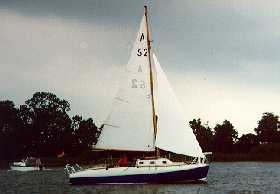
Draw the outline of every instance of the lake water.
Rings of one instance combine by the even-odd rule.
[[[280,163],[245,162],[236,162],[232,163],[211,163],[208,178],[208,182],[203,184],[156,184],[148,185],[144,184],[140,185],[100,185],[78,186],[72,186],[68,184],[67,179],[62,168],[55,169],[38,172],[19,172],[3,170],[0,170],[0,193],[3,194],[80,194],[90,194],[94,193],[101,194],[136,194],[140,193],[147,194],[189,194],[187,193],[194,194],[211,193],[216,194],[220,193],[227,194],[275,194],[280,193]]]

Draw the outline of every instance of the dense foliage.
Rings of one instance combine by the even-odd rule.
[[[280,125],[278,116],[273,114],[274,113],[266,112],[262,114],[262,118],[258,122],[258,126],[254,129],[256,134],[248,133],[250,134],[244,134],[238,138],[238,133],[230,121],[224,120],[222,124],[218,124],[212,129],[206,124],[202,124],[201,119],[194,119],[191,121],[189,123],[192,129],[204,152],[211,151],[215,153],[220,153],[219,157],[224,156],[220,154],[235,154],[237,153],[250,155],[250,158],[257,158],[253,156],[258,156],[257,159],[264,160],[264,155],[270,158],[277,155],[277,161],[280,150],[279,148],[280,142],[280,133],[279,129]]]
[[[54,157],[61,152],[65,152],[70,155],[74,155],[82,151],[89,150],[91,149],[92,144],[96,142],[98,131],[98,129],[91,118],[85,120],[80,116],[69,117],[70,105],[66,100],[61,100],[54,94],[46,92],[37,92],[29,99],[17,109],[12,101],[0,101],[0,159],[10,160],[15,158],[19,158],[29,156]]]
[[[213,150],[213,133],[210,127],[206,124],[207,125],[202,125],[201,120],[199,119],[194,119],[188,123],[190,124],[190,125],[193,130],[194,134],[196,135],[197,139],[200,144],[201,147],[204,152],[211,151]]]

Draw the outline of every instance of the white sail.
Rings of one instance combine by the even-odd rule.
[[[107,119],[99,137],[98,141],[94,148],[100,149],[115,150],[149,151],[154,151],[154,134],[152,118],[152,105],[151,100],[150,75],[147,42],[147,30],[145,14],[142,19],[139,31],[129,60],[127,66],[125,77],[121,83],[117,95],[114,100],[112,112]]]
[[[157,130],[155,146],[161,149],[179,154],[197,157],[204,157],[202,150],[192,130],[189,126],[183,110],[170,85],[155,55],[153,54],[154,63],[155,67],[156,75],[156,90],[155,97],[156,109],[156,113],[158,117],[157,124]]]

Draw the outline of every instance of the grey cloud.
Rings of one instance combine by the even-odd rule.
[[[180,68],[185,68],[186,70],[195,69],[199,71],[230,72],[237,72],[242,68],[240,63],[262,61],[262,63],[272,64],[278,62],[280,58],[277,52],[277,48],[280,42],[279,36],[280,32],[279,25],[279,4],[275,0],[268,4],[264,1],[247,1],[244,4],[241,0],[237,1],[208,1],[204,0],[192,1],[186,1],[180,0],[174,1],[158,0],[149,2],[151,6],[153,36],[156,48],[160,53],[167,64],[176,64]],[[95,1],[91,0],[85,0],[81,1],[69,0],[48,1],[40,0],[12,0],[10,1],[0,1],[0,7],[15,11],[19,13],[35,17],[46,17],[53,16],[76,20],[83,22],[91,22],[98,23],[102,25],[108,25],[127,27],[137,28],[137,22],[142,14],[144,1],[114,0]],[[178,50],[171,57],[170,50]]]
[[[132,1],[128,0],[84,0],[80,1],[72,0],[51,0],[47,1],[43,0],[10,0],[12,1],[0,0],[0,7],[6,9],[13,10],[21,14],[30,16],[39,17],[50,17],[48,16],[62,17],[68,19],[77,19],[86,22],[90,22],[93,20],[96,22],[104,23],[105,22],[113,22],[117,20],[118,22],[126,20],[127,23],[132,18],[137,17],[135,13],[142,14],[142,9],[136,9],[143,6],[143,1],[139,1],[135,0]]]
[[[153,25],[156,48],[160,48],[161,60],[166,64],[172,64],[174,69],[183,69],[186,71],[199,71],[215,73],[221,75],[236,76],[236,81],[248,81],[252,84],[258,84],[263,83],[268,84],[272,84],[276,81],[280,81],[279,73],[280,69],[279,63],[280,59],[278,52],[280,30],[279,26],[280,18],[279,10],[280,6],[279,2],[275,1],[268,2],[264,1],[231,1],[178,1],[174,2],[162,7],[161,11],[156,13]],[[252,64],[257,64],[265,67],[266,71],[257,71],[262,68],[254,68]],[[247,69],[249,65],[253,69]]]
[[[1,25],[0,36],[0,82],[11,82],[7,87],[1,86],[1,98],[15,99],[17,104],[21,103],[35,91],[44,90],[52,91],[72,101],[73,112],[88,113],[95,112],[100,114],[104,108],[99,101],[109,102],[113,94],[108,95],[107,90],[112,89],[115,80],[119,77],[113,70],[126,65],[139,23],[143,13],[143,5],[146,0],[83,0],[79,1],[71,0],[46,1],[42,0],[0,0],[0,21]],[[184,80],[192,71],[204,83],[215,81],[215,83],[224,83],[223,87],[228,87],[227,92],[231,90],[231,83],[235,83],[241,93],[248,88],[256,88],[255,96],[262,90],[264,94],[268,88],[279,92],[280,70],[278,48],[280,44],[280,3],[275,0],[268,1],[252,0],[232,0],[228,1],[220,0],[211,1],[205,0],[155,0],[149,2],[151,14],[151,24],[153,43],[153,47],[165,71],[179,73]],[[204,104],[211,103],[205,98],[201,98]],[[237,101],[237,105],[243,102]],[[268,96],[262,97],[267,100]]]

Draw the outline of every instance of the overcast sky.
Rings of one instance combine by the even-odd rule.
[[[269,111],[280,115],[280,67],[279,63],[280,59],[279,49],[280,41],[280,1],[274,0],[267,1],[253,0],[217,0],[213,1],[203,0],[157,0],[149,2],[153,47],[179,99],[182,103],[186,112],[194,117],[186,119],[200,118],[212,127],[226,119],[231,121],[240,134],[252,132],[263,112]],[[91,117],[100,125],[110,110],[120,73],[127,63],[143,12],[143,4],[148,1],[130,0],[60,0],[54,1],[36,0],[1,0],[0,5],[0,100],[10,99],[19,105],[31,97],[35,91],[47,91],[55,93],[59,97],[68,100],[71,104],[71,114],[79,114],[85,117]]]

